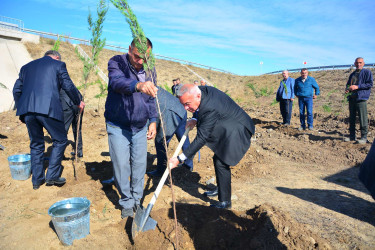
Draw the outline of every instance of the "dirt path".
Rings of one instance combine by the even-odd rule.
[[[255,248],[292,249],[372,249],[375,245],[375,204],[357,178],[358,165],[364,158],[370,146],[342,142],[342,127],[325,122],[326,117],[317,117],[316,131],[300,132],[294,128],[281,127],[277,122],[278,114],[264,109],[261,114],[254,110],[247,110],[253,115],[257,129],[251,148],[242,161],[232,171],[233,209],[229,211],[218,211],[207,207],[211,199],[203,197],[202,193],[213,186],[214,172],[212,164],[212,152],[207,148],[201,149],[201,162],[195,158],[195,171],[190,173],[184,169],[175,169],[173,175],[175,186],[180,245],[181,249]],[[11,179],[6,157],[17,152],[28,152],[29,143],[25,126],[18,121],[13,112],[0,114],[1,124],[0,128],[1,144],[6,147],[6,151],[0,151],[0,249],[66,249],[59,241],[51,226],[47,210],[54,202],[71,197],[87,197],[91,202],[90,235],[83,239],[74,241],[72,248],[113,249],[122,248],[145,249],[151,246],[158,249],[174,249],[175,235],[170,190],[165,186],[151,214],[158,222],[158,229],[142,234],[133,240],[130,235],[131,220],[121,220],[116,187],[103,187],[100,180],[109,178],[112,172],[103,117],[92,111],[87,111],[84,120],[84,160],[76,165],[78,180],[74,181],[72,163],[68,158],[62,162],[65,167],[63,176],[67,177],[68,183],[61,188],[43,186],[37,191],[32,190],[31,180],[17,181]],[[144,205],[147,205],[159,180],[146,177]],[[154,147],[149,144],[149,169],[153,169],[156,162]],[[52,144],[46,133],[46,152]],[[64,155],[69,157],[70,145]],[[357,153],[352,155],[349,149],[354,149]],[[171,150],[177,144],[173,140]]]

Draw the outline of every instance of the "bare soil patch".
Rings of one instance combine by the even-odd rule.
[[[359,166],[364,159],[370,147],[370,143],[363,145],[343,141],[343,136],[347,134],[348,124],[347,105],[340,103],[348,71],[313,72],[322,89],[322,94],[314,104],[315,122],[313,131],[299,131],[298,104],[295,102],[291,128],[280,126],[281,117],[277,105],[271,105],[275,94],[257,98],[247,84],[252,81],[257,88],[265,85],[277,91],[279,76],[243,77],[217,74],[199,69],[223,90],[239,103],[256,122],[256,131],[250,149],[240,163],[232,169],[232,210],[219,210],[208,207],[210,201],[216,200],[202,196],[204,191],[212,188],[215,183],[211,151],[205,147],[201,150],[201,159],[196,155],[194,159],[194,173],[181,168],[173,170],[173,177],[177,212],[179,249],[373,249],[375,245],[375,203],[357,178]],[[26,127],[17,118],[14,111],[0,113],[0,143],[7,148],[0,153],[0,249],[67,249],[60,242],[50,225],[50,218],[46,212],[54,202],[71,197],[87,197],[91,202],[90,236],[74,242],[70,248],[115,249],[123,248],[130,249],[173,249],[176,245],[171,193],[169,185],[165,185],[151,213],[158,224],[156,230],[143,233],[133,240],[130,232],[132,219],[121,220],[118,193],[114,186],[103,186],[100,181],[112,177],[112,167],[108,151],[107,136],[102,108],[98,112],[93,88],[88,96],[89,105],[83,118],[84,158],[75,164],[78,179],[74,179],[70,145],[66,148],[63,175],[68,181],[62,188],[43,186],[34,192],[30,179],[24,182],[11,179],[7,157],[20,152],[29,152],[29,140]],[[177,75],[184,76],[183,80],[189,81],[195,79],[174,62],[168,62],[168,67],[162,67],[163,61],[159,61],[160,82],[169,82]],[[147,206],[159,180],[145,177],[145,195],[142,205]],[[370,125],[369,141],[373,142],[375,126],[373,99],[368,102]],[[149,141],[148,158],[148,170],[154,169],[156,162],[154,144]],[[46,132],[46,157],[53,143]],[[174,151],[177,143],[174,139],[170,145],[170,152]],[[322,106],[330,102],[331,112],[325,111]],[[71,72],[72,77],[78,78],[79,74]],[[73,60],[73,54],[66,59]],[[73,139],[69,131],[69,140]]]

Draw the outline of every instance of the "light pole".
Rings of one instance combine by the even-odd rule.
[[[262,68],[263,62],[261,60],[260,65],[260,76],[262,73]]]

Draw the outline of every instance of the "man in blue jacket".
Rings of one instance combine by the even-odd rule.
[[[350,74],[346,87],[346,94],[349,94],[348,98],[349,104],[349,124],[350,122],[349,131],[350,135],[349,138],[345,138],[345,141],[356,141],[355,128],[356,114],[358,113],[360,122],[361,138],[358,142],[360,144],[365,144],[367,141],[368,125],[367,102],[370,96],[372,85],[373,87],[373,79],[372,72],[367,69],[362,69],[365,64],[363,57],[357,57],[355,61],[356,70]]]
[[[143,67],[144,59],[144,55],[140,55],[133,39],[133,41],[129,47],[129,53],[115,56],[108,61],[108,74],[109,78],[108,91],[105,107],[105,115],[108,138],[110,156],[113,164],[115,184],[120,194],[119,204],[122,208],[121,217],[125,218],[134,214],[133,208],[139,204],[143,194],[144,176],[146,171],[147,159],[147,139],[153,139],[156,134],[156,120],[158,116],[154,98],[158,90],[152,81],[150,75],[146,73]],[[146,53],[150,53],[152,46],[151,41],[147,39],[147,44],[148,48]],[[156,73],[154,68],[151,73],[156,83]]]
[[[283,77],[283,81],[282,79],[276,95],[277,102],[278,100],[280,105],[280,110],[283,120],[283,125],[288,126],[290,125],[292,110],[294,98],[295,97],[294,90],[295,79],[289,77],[289,72],[285,69],[282,73]]]
[[[23,66],[20,71],[19,76],[13,88],[13,94],[17,109],[16,115],[20,117],[21,121],[25,122],[29,133],[30,141],[32,181],[34,190],[38,189],[44,182],[50,185],[61,185],[66,182],[65,178],[60,177],[62,170],[61,163],[67,143],[67,134],[64,125],[64,117],[62,105],[60,101],[59,92],[62,88],[72,101],[74,105],[78,105],[82,111],[84,104],[81,100],[79,93],[70,78],[66,68],[66,64],[60,61],[62,56],[56,51],[51,50],[46,52],[44,57],[33,61]],[[53,143],[52,151],[50,156],[48,169],[46,175],[43,166],[43,156],[45,148],[43,127],[45,128],[51,136]]]
[[[163,119],[164,129],[166,137],[167,146],[175,134],[179,142],[180,141],[185,132],[186,123],[187,119],[187,113],[186,111],[177,98],[162,88],[158,88],[157,96],[158,98],[161,115]],[[153,177],[158,177],[162,176],[166,168],[167,158],[166,151],[164,145],[164,138],[160,120],[159,118],[157,121],[157,134],[155,138],[155,145],[157,157],[157,166],[156,170],[146,173]],[[183,165],[191,171],[193,170],[193,162],[191,159],[187,159]],[[184,150],[189,147],[190,143],[189,138],[187,137],[181,149]]]
[[[309,130],[313,130],[313,99],[316,99],[320,92],[319,87],[316,81],[312,76],[308,76],[308,70],[304,67],[301,71],[301,76],[295,80],[295,84],[294,88],[295,94],[298,98],[299,109],[300,113],[300,119],[301,127],[298,129],[301,131],[306,129],[305,112],[305,108],[307,113],[307,122]]]

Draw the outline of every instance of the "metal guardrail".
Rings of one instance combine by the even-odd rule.
[[[337,65],[325,66],[309,67],[305,67],[293,69],[284,69],[287,70],[290,72],[297,72],[304,68],[305,68],[308,70],[323,70],[328,69],[333,70],[343,68],[351,68],[355,67],[354,64],[349,64],[345,65]],[[280,71],[275,71],[267,73],[264,74],[274,74],[281,73],[285,70],[278,70]],[[375,67],[375,63],[368,63],[370,64],[365,64],[364,67]]]
[[[36,34],[50,36],[59,38],[60,37],[70,40],[78,41],[83,43],[90,44],[89,40],[82,39],[69,36],[46,32],[35,30],[24,28],[22,20],[15,19],[6,17],[0,16],[0,27],[6,27],[9,29],[14,29],[16,25],[18,30],[25,32],[34,33]],[[210,70],[213,70],[229,74],[233,74],[231,72],[227,71],[217,68],[201,64],[188,61],[171,57],[165,56],[159,54],[155,54],[155,57],[161,59],[166,59],[184,64],[192,65],[197,67],[206,68]],[[109,48],[113,48],[119,50],[128,51],[128,48],[124,48],[124,47],[107,44],[105,44],[105,47]]]
[[[0,28],[4,28],[13,30],[14,31],[20,31],[22,32],[24,28],[24,24],[22,20],[12,18],[3,16],[0,16]]]
[[[100,68],[96,65],[95,64],[95,69],[97,73],[102,79],[104,81],[108,84],[109,83],[109,79],[106,74],[104,74]],[[86,59],[90,60],[91,62],[91,59],[83,49],[77,44],[75,45],[74,45],[77,49],[78,53]]]

